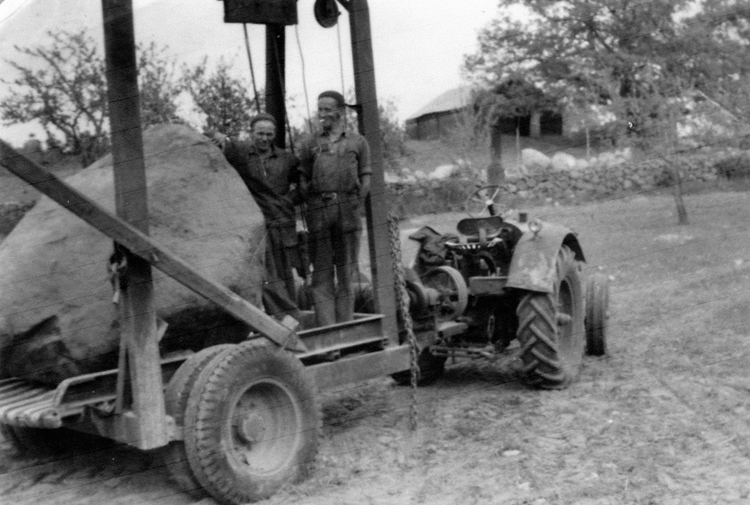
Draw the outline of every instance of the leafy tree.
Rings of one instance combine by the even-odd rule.
[[[16,51],[38,63],[34,66],[26,66],[7,59],[7,61],[21,76],[11,81],[3,79],[4,83],[13,85],[9,95],[0,102],[0,114],[6,125],[39,121],[51,139],[56,132],[63,135],[66,147],[76,154],[81,154],[85,151],[97,150],[91,143],[101,143],[105,135],[107,110],[106,83],[103,60],[98,55],[94,41],[83,31],[72,33],[64,31],[51,32],[47,32],[52,41],[49,45],[30,48],[15,46]]]
[[[175,58],[167,56],[167,47],[158,48],[154,42],[147,46],[137,45],[138,57],[138,67],[139,87],[141,106],[141,121],[145,125],[164,123],[184,122],[177,114],[177,98],[183,91],[183,86],[178,79]]]
[[[109,150],[108,125],[108,109],[104,60],[98,53],[96,42],[83,30],[73,33],[63,30],[48,32],[50,43],[34,47],[15,47],[16,51],[34,63],[27,65],[7,60],[20,76],[14,79],[1,81],[11,85],[10,92],[0,103],[0,118],[8,125],[38,121],[46,131],[48,145],[60,145],[55,136],[62,135],[64,147],[74,154],[80,155],[82,164],[87,165]],[[145,47],[139,46],[138,51],[139,80],[142,91],[142,118],[146,124],[173,120],[175,116],[174,98],[180,91],[172,75],[173,62],[153,45]]]
[[[479,51],[465,58],[465,67],[470,77],[479,82],[497,84],[513,74],[520,74],[549,96],[563,101],[610,105],[621,118],[624,132],[628,122],[639,125],[659,112],[645,107],[641,101],[658,92],[662,98],[674,96],[687,85],[710,94],[724,88],[732,75],[746,76],[750,70],[750,53],[745,49],[750,40],[750,0],[707,0],[696,2],[687,0],[500,0],[500,15],[479,33]],[[522,21],[513,20],[508,14],[510,8],[525,6],[529,13]],[[658,130],[640,128],[640,135],[659,136]]]
[[[200,64],[193,68],[183,68],[182,83],[192,97],[197,108],[206,116],[203,128],[217,131],[226,135],[235,136],[250,130],[250,122],[257,110],[255,102],[244,82],[232,76],[231,71],[231,66],[222,60],[211,73],[208,68],[207,57]]]

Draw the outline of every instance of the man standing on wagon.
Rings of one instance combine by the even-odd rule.
[[[295,204],[300,203],[299,193],[295,186],[298,182],[299,172],[299,160],[291,153],[276,147],[273,143],[276,135],[276,121],[270,114],[260,113],[251,120],[250,139],[246,141],[233,138],[214,132],[205,132],[223,151],[225,158],[237,171],[263,213],[266,229],[266,255],[265,259],[266,279],[262,292],[263,304],[267,313],[280,320],[287,314],[299,320],[300,315],[296,300],[296,291],[293,269],[298,259]]]
[[[360,209],[369,192],[372,169],[369,146],[365,138],[357,133],[347,130],[345,126],[345,101],[343,96],[335,91],[325,91],[318,96],[318,115],[320,130],[302,144],[300,151],[300,188],[306,196],[310,254],[313,267],[312,280],[312,297],[318,324],[322,326],[352,320],[354,308],[353,270],[358,269],[358,259],[362,227]]]

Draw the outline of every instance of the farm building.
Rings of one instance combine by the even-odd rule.
[[[431,140],[439,138],[449,133],[452,128],[456,126],[462,114],[472,107],[475,90],[469,87],[458,87],[442,93],[406,120],[406,132],[408,137],[415,140]],[[519,117],[500,117],[495,124],[496,131],[503,134],[515,134],[517,127],[521,136],[538,137],[544,135],[563,135],[563,118],[560,114],[546,110]]]

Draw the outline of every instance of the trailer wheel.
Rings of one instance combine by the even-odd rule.
[[[188,357],[171,378],[165,392],[165,401],[167,414],[173,417],[177,426],[183,427],[185,423],[185,411],[189,398],[190,392],[202,369],[214,358],[224,351],[232,347],[232,344],[223,344],[206,348]],[[189,464],[184,441],[173,441],[164,449],[162,456],[169,476],[182,490],[196,498],[203,498],[206,494],[199,482],[195,478]]]
[[[564,389],[578,376],[585,348],[584,315],[581,282],[573,252],[564,245],[557,256],[555,289],[553,293],[528,292],[522,296],[517,308],[519,324],[517,334],[521,347],[521,357],[526,381],[531,385],[547,389]]]
[[[219,502],[234,505],[268,498],[283,485],[300,480],[308,475],[317,452],[321,427],[321,414],[315,391],[301,362],[291,354],[275,346],[259,346],[243,343],[224,352],[209,362],[201,372],[190,393],[185,416],[185,445],[190,466],[198,482]]]
[[[587,354],[594,356],[604,356],[607,352],[606,338],[608,319],[609,293],[609,282],[607,277],[599,272],[588,277],[586,285],[586,315],[585,324],[586,334]]]
[[[420,353],[418,357],[417,364],[419,368],[419,373],[417,381],[417,386],[426,386],[432,384],[442,376],[445,370],[445,364],[448,358],[444,356],[436,356],[430,352],[429,348],[425,348]],[[398,385],[407,386],[411,385],[411,370],[404,371],[395,373],[391,376]]]

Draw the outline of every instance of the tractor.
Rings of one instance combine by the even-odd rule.
[[[528,218],[527,213],[519,212],[517,220],[499,215],[501,187],[485,186],[476,190],[465,203],[468,216],[457,224],[457,233],[441,234],[427,225],[408,237],[420,244],[415,260],[405,274],[413,315],[425,310],[430,299],[441,331],[435,339],[423,341],[418,359],[420,371],[419,384],[429,384],[442,375],[447,358],[492,358],[503,352],[517,352],[522,376],[528,384],[547,389],[560,389],[569,385],[578,374],[584,353],[596,356],[605,355],[608,300],[608,277],[596,272],[582,280],[584,254],[575,232],[563,226]],[[393,376],[398,382],[407,382],[408,376],[402,373]]]

